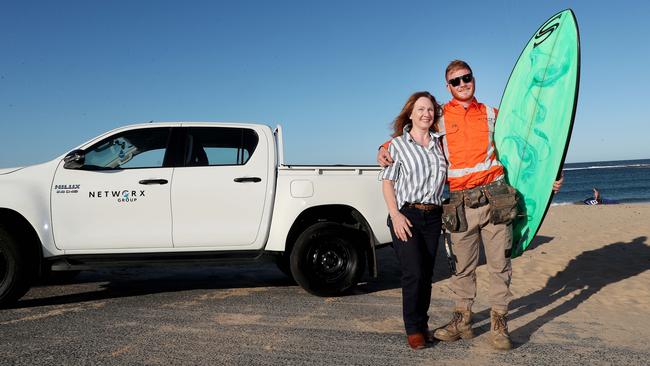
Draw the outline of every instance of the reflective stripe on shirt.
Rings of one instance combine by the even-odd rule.
[[[497,110],[474,100],[466,107],[453,100],[442,107],[444,112],[439,122],[440,133],[443,137],[444,150],[449,161],[448,179],[450,191],[467,189],[486,184],[504,176],[503,167],[496,156],[493,133]]]

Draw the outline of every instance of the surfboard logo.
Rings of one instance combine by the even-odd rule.
[[[548,38],[560,25],[559,20],[563,14],[561,13],[556,16],[548,20],[540,29],[534,37],[536,41],[533,46],[534,49],[541,44],[548,39]]]

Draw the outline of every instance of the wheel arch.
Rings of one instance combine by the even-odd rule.
[[[21,214],[11,209],[4,208],[0,208],[0,224],[5,230],[21,244],[17,248],[30,259],[30,270],[35,278],[40,277],[43,263],[42,244],[36,231],[29,221]]]
[[[328,222],[337,223],[353,230],[358,234],[357,240],[362,246],[366,255],[367,266],[370,275],[374,278],[378,275],[376,252],[375,253],[376,240],[370,225],[363,215],[356,208],[346,205],[333,204],[314,206],[309,208],[300,213],[293,223],[287,235],[284,254],[285,256],[289,256],[299,235],[307,228],[312,225],[317,223]]]

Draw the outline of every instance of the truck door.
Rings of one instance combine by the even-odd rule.
[[[82,165],[66,168],[62,162],[56,171],[51,192],[53,230],[56,246],[61,249],[70,250],[172,248],[170,194],[173,168],[165,162],[170,133],[170,127],[155,127],[123,131],[110,136],[80,152],[83,156]]]
[[[240,127],[186,127],[184,166],[175,169],[171,195],[173,218],[173,242],[175,247],[193,247],[212,250],[224,250],[257,249],[262,247],[266,239],[267,217],[270,205],[267,189],[269,185],[269,141],[263,133],[252,128]]]

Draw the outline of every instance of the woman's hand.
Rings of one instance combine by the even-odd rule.
[[[392,224],[394,233],[396,234],[397,238],[403,241],[407,241],[412,235],[410,228],[412,225],[408,219],[398,210],[394,186],[394,182],[390,180],[382,180],[382,189],[385,200],[386,201]]]
[[[412,225],[408,219],[408,218],[398,211],[397,213],[391,214],[391,220],[393,225],[393,229],[397,237],[402,241],[407,241],[412,235],[410,229]]]

